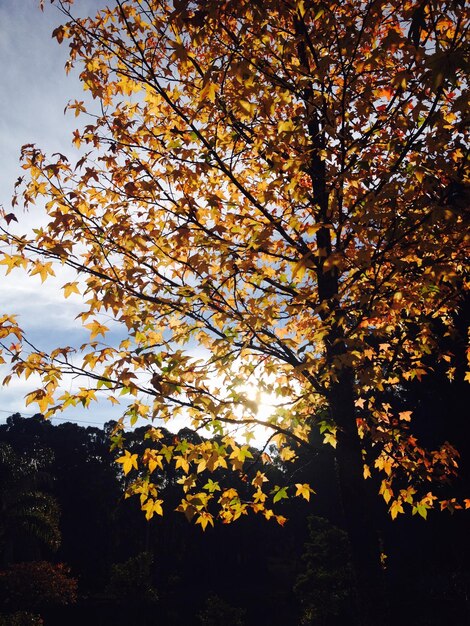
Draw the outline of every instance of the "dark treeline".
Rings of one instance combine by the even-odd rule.
[[[354,623],[354,584],[348,562],[348,542],[342,527],[341,503],[336,489],[334,450],[318,441],[310,442],[317,452],[301,451],[296,461],[285,466],[278,460],[262,469],[279,485],[309,481],[317,491],[310,503],[297,499],[278,502],[278,510],[289,519],[284,527],[252,515],[227,526],[210,527],[204,532],[175,511],[182,493],[174,468],[161,472],[160,481],[165,500],[165,516],[146,521],[136,498],[124,498],[126,480],[115,460],[121,452],[109,450],[111,422],[101,429],[66,423],[55,426],[38,415],[27,420],[16,413],[0,429],[0,558],[0,610],[7,624],[33,624],[34,615],[41,615],[46,626],[89,624],[93,626],[209,625],[306,624],[329,626]],[[377,527],[381,529],[385,568],[393,612],[404,624],[429,625],[445,623],[464,624],[470,620],[470,597],[468,512],[431,512],[428,519],[401,516],[393,522],[388,518],[385,505],[377,498]],[[458,405],[466,391],[455,387],[453,398],[438,369],[423,395],[423,385],[406,389],[408,401],[414,397],[418,424],[434,445],[449,432],[461,440],[467,428]],[[126,434],[126,449],[136,452],[147,446],[144,427]],[[200,436],[187,428],[177,434],[162,430],[169,445],[177,438],[189,440]],[[468,481],[466,458],[462,458],[462,477],[453,488],[464,493]],[[241,479],[219,468],[216,479],[227,485]],[[439,418],[439,410],[447,405],[453,410]]]

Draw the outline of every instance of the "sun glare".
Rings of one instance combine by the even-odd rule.
[[[263,422],[268,423],[276,411],[281,405],[281,401],[275,394],[264,391],[255,383],[246,383],[238,388],[240,395],[245,398],[248,402],[250,410],[250,415],[253,415],[253,425],[241,424],[237,429],[236,437],[247,441],[255,447],[261,448],[264,447],[274,431],[258,422]],[[240,405],[235,413],[242,419],[245,409],[243,405]]]

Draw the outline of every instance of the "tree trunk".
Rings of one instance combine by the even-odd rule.
[[[363,477],[363,463],[360,438],[358,434],[355,416],[354,401],[353,372],[345,368],[338,373],[338,381],[332,384],[330,395],[330,414],[337,427],[337,446],[336,450],[337,472],[346,528],[350,539],[352,561],[356,580],[360,626],[385,626],[388,622],[388,609],[386,598],[383,573],[380,561],[380,544],[374,521],[373,508],[368,488]]]
[[[341,357],[348,351],[344,341],[344,330],[341,324],[339,291],[340,279],[339,270],[334,265],[324,265],[333,252],[331,228],[325,226],[335,220],[329,212],[329,194],[326,165],[323,155],[328,139],[325,130],[326,121],[322,117],[325,106],[320,108],[311,82],[304,88],[303,97],[311,149],[311,158],[308,172],[311,179],[313,194],[312,210],[315,214],[318,228],[316,235],[318,255],[315,260],[319,302],[322,306],[320,314],[323,320],[330,325],[330,331],[325,340],[325,348],[331,379],[328,397],[330,416],[337,429],[337,449],[336,454],[339,485],[345,521],[350,540],[353,564],[356,578],[360,618],[360,626],[386,626],[388,620],[383,581],[383,574],[380,563],[380,549],[364,479],[361,446],[356,423],[354,400],[354,371],[341,363]],[[310,72],[309,59],[307,52],[308,35],[301,20],[295,20],[294,27],[299,40],[298,49],[300,64],[307,76]],[[341,250],[340,242],[336,242],[337,249]]]

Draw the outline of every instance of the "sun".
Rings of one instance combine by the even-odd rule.
[[[249,415],[248,422],[253,422],[250,424],[245,422],[241,423],[236,429],[236,438],[247,442],[254,447],[262,449],[267,445],[275,432],[273,428],[263,425],[271,423],[276,412],[282,405],[279,397],[274,394],[263,390],[264,384],[257,384],[254,382],[248,382],[237,387],[237,391],[244,400],[236,408],[234,412],[242,421],[247,412]]]

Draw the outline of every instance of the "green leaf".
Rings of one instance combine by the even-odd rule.
[[[275,494],[273,498],[273,503],[276,503],[282,499],[286,499],[288,498],[287,491],[287,487],[282,487],[276,486],[273,491],[272,493],[276,493]]]

